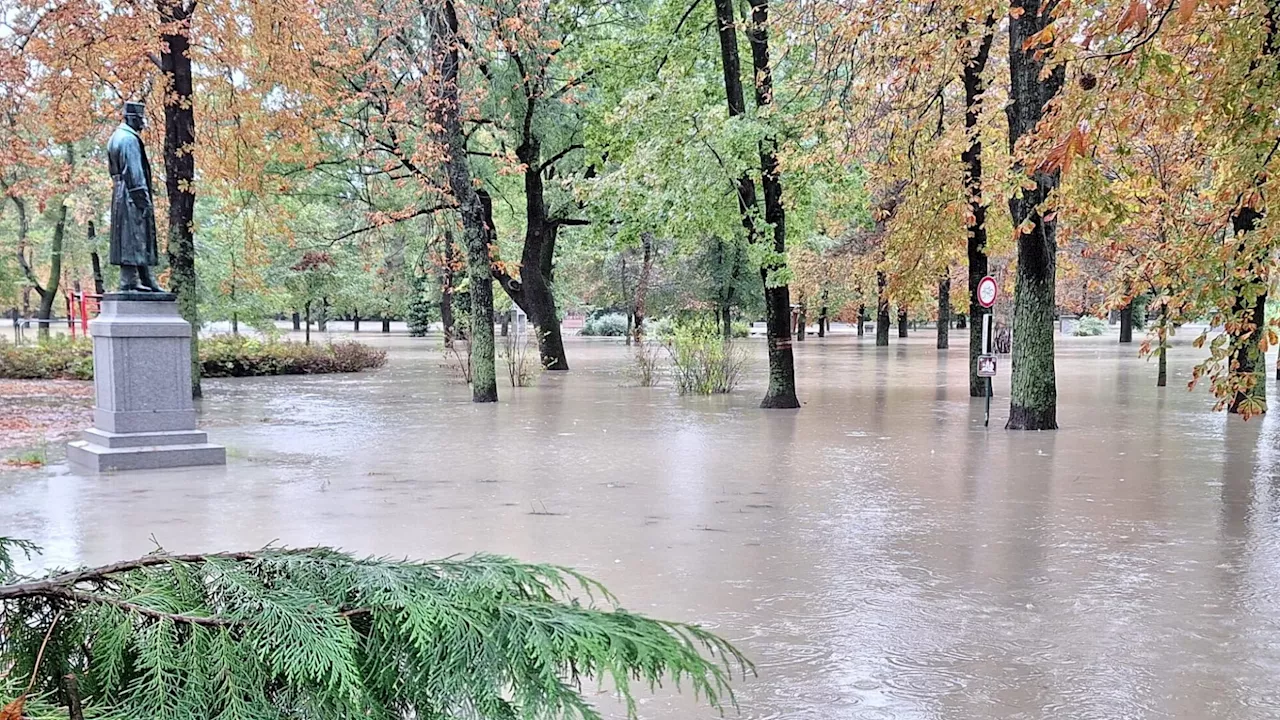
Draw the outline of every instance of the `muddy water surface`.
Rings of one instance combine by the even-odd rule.
[[[982,428],[982,404],[967,397],[965,347],[940,355],[924,337],[880,350],[849,337],[807,342],[798,348],[803,411],[757,411],[764,378],[759,358],[746,388],[726,398],[678,398],[670,388],[632,388],[622,373],[628,356],[613,343],[576,341],[568,348],[574,371],[504,395],[499,406],[472,406],[430,343],[366,334],[392,353],[387,369],[361,375],[209,381],[201,422],[232,453],[228,468],[82,478],[64,467],[0,476],[0,533],[36,539],[54,564],[99,563],[149,551],[152,534],[169,549],[184,551],[324,543],[359,552],[429,557],[484,550],[580,567],[605,581],[630,609],[703,623],[736,642],[757,663],[758,677],[737,684],[742,718],[1014,719],[1167,718],[1240,720],[1280,717],[1280,463],[1276,419],[1241,423],[1209,412],[1207,398],[1182,390],[1194,350],[1175,350],[1173,388],[1156,391],[1152,366],[1102,340],[1067,340],[1058,359],[1061,430],[1055,433],[1006,433],[1008,366],[1002,366],[992,430]],[[715,717],[689,700],[662,693],[641,703],[642,716],[658,720]]]

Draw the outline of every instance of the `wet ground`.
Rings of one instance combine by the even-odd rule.
[[[1105,339],[1068,339],[1059,346],[1060,432],[1006,433],[1008,365],[1001,366],[992,430],[982,428],[982,402],[967,398],[965,347],[940,355],[925,335],[883,350],[845,336],[799,346],[801,412],[756,410],[764,379],[760,357],[744,388],[729,397],[681,398],[669,387],[630,387],[624,349],[606,341],[571,341],[573,371],[503,395],[498,406],[473,406],[430,342],[362,334],[392,351],[388,368],[360,375],[209,381],[202,425],[231,450],[228,468],[84,478],[59,467],[0,475],[0,533],[33,538],[57,564],[97,563],[151,550],[151,535],[173,550],[250,548],[270,542],[332,544],[357,552],[432,557],[483,550],[579,567],[603,579],[631,610],[702,622],[733,640],[757,663],[759,677],[737,684],[742,718],[1014,719],[1169,718],[1237,720],[1280,717],[1280,457],[1275,416],[1245,423],[1211,412],[1207,396],[1184,391],[1197,350],[1176,349],[1170,389],[1154,388],[1154,367]],[[641,704],[642,717],[660,720],[714,717],[688,700],[664,694]]]

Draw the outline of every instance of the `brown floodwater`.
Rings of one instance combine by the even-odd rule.
[[[100,563],[149,551],[153,536],[171,550],[190,551],[323,543],[362,553],[432,557],[484,551],[575,566],[603,579],[630,610],[702,623],[736,642],[756,663],[759,676],[736,683],[743,718],[1116,720],[1158,718],[1241,720],[1280,717],[1280,417],[1244,422],[1211,412],[1207,395],[1184,390],[1197,351],[1181,346],[1172,353],[1172,388],[1154,388],[1155,367],[1106,339],[1061,340],[1058,362],[1061,431],[1006,433],[1008,365],[1001,366],[991,430],[982,428],[982,401],[968,399],[964,344],[940,355],[926,334],[882,350],[850,336],[807,341],[797,351],[802,411],[756,410],[764,379],[760,343],[746,385],[729,397],[678,397],[671,387],[637,388],[625,376],[626,349],[606,341],[571,341],[571,374],[545,375],[533,389],[502,389],[501,404],[476,407],[443,365],[435,342],[361,334],[391,351],[387,369],[358,375],[208,381],[202,426],[230,449],[227,468],[82,477],[61,466],[0,476],[0,534],[31,538],[45,546],[49,564]],[[688,699],[664,691],[641,702],[641,717],[668,720],[716,716]]]

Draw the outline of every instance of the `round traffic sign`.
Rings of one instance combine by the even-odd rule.
[[[985,308],[990,308],[995,304],[998,293],[998,285],[994,277],[988,275],[982,278],[977,287],[977,298],[980,305]]]

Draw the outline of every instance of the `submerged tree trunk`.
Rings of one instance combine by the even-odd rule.
[[[467,155],[466,140],[461,123],[458,84],[460,57],[457,14],[453,0],[444,0],[443,13],[447,32],[434,34],[432,52],[441,76],[440,108],[437,117],[446,149],[444,164],[451,192],[458,207],[464,233],[471,309],[471,336],[470,347],[473,403],[496,402],[498,398],[496,381],[492,270],[490,252],[494,232],[487,197],[480,194],[473,184]]]
[[[937,349],[949,349],[949,333],[951,318],[950,289],[951,283],[950,276],[946,275],[939,281],[938,292]]]
[[[828,329],[829,319],[828,307],[825,302],[828,295],[826,289],[822,293],[822,305],[820,306],[818,324],[818,338],[825,338]]]
[[[1228,404],[1229,413],[1259,414],[1266,411],[1266,359],[1260,343],[1262,335],[1266,330],[1265,308],[1268,293],[1262,278],[1266,278],[1268,259],[1248,264],[1244,281],[1237,283],[1235,300],[1232,310],[1233,317],[1240,318],[1240,328],[1231,338],[1231,358],[1232,372],[1238,376],[1242,384]],[[1262,212],[1246,207],[1239,210],[1232,219],[1234,233],[1241,248],[1245,248],[1244,236],[1254,231],[1263,217]]]
[[[381,320],[381,333],[391,333],[391,319],[384,316]]]
[[[1056,386],[1053,325],[1056,273],[1056,221],[1042,217],[1040,209],[1059,182],[1060,171],[1039,168],[1029,171],[1034,187],[1011,199],[1010,208],[1014,227],[1030,227],[1017,238],[1017,273],[1013,327],[1012,387],[1010,413],[1006,428],[1018,430],[1056,429]],[[1011,153],[1015,151],[1018,140],[1034,131],[1044,113],[1044,108],[1058,93],[1064,83],[1065,69],[1060,63],[1044,75],[1045,61],[1033,38],[1050,26],[1054,18],[1040,0],[1019,0],[1023,14],[1009,18],[1010,68],[1010,103],[1007,109]]]
[[[988,379],[978,376],[978,359],[982,352],[981,341],[983,316],[992,312],[979,304],[977,294],[978,284],[989,272],[987,251],[987,206],[983,196],[983,149],[979,125],[981,108],[986,86],[983,75],[988,62],[994,38],[996,19],[995,14],[988,14],[983,21],[982,32],[974,52],[965,65],[962,78],[965,95],[965,125],[967,144],[961,156],[964,167],[964,182],[970,219],[967,227],[968,303],[966,322],[969,330],[969,392],[971,397],[985,397],[988,390]]]
[[[353,332],[359,333],[360,329],[360,317],[357,308],[353,312]]]
[[[328,296],[321,297],[321,304],[317,324],[317,329],[321,332],[327,332],[327,324],[329,317],[329,305]]]
[[[795,341],[805,341],[807,334],[807,308],[805,304],[801,303],[798,310],[797,319],[795,330]]]
[[[876,329],[876,346],[889,346],[890,319],[889,303],[887,295],[887,277],[883,271],[877,271],[877,285],[878,289]]]
[[[643,253],[642,264],[634,296],[633,307],[634,323],[632,327],[634,338],[637,343],[643,341],[643,325],[646,312],[646,306],[647,294],[654,261],[654,238],[652,233],[643,231],[640,235]]]
[[[301,331],[301,314],[296,310],[292,312],[292,329],[295,331]]]
[[[311,342],[311,331],[312,315],[311,311],[312,305],[312,301],[308,300],[304,306],[305,318],[305,328],[304,343],[309,346]]]
[[[856,332],[858,337],[863,337],[865,334],[866,309],[865,304],[860,304],[858,308],[856,324]]]
[[[1133,302],[1129,301],[1119,312],[1120,327],[1119,332],[1119,343],[1133,343]]]
[[[1157,351],[1158,359],[1158,370],[1157,387],[1166,387],[1167,383],[1167,350],[1169,326],[1167,305],[1162,305],[1160,321],[1159,338],[1160,344]],[[1277,370],[1280,371],[1280,365]]]
[[[772,270],[785,270],[786,237],[785,228],[785,214],[779,164],[776,156],[777,138],[769,134],[759,141],[759,149],[764,207],[764,220],[773,230],[772,250],[776,259],[772,267],[764,267],[761,271],[765,287],[768,330],[769,383],[761,408],[799,408],[800,404],[796,395],[794,358],[787,326],[790,309],[789,287],[784,284],[770,286],[768,275]],[[752,15],[747,34],[752,53],[754,90],[757,112],[764,113],[773,101],[772,73],[769,54],[768,24],[769,0],[749,0]]]
[[[195,7],[195,0],[156,0],[161,20],[167,29],[161,36],[160,64],[167,86],[164,95],[165,133],[164,151],[168,213],[168,246],[171,291],[177,294],[180,313],[191,326],[191,377],[193,398],[202,396],[200,381],[198,291],[195,261],[194,228],[195,188],[195,129],[192,66],[189,50],[190,19]]]
[[[908,338],[908,332],[909,310],[906,306],[899,306],[897,316],[898,334],[899,338]]]
[[[771,288],[769,280],[770,267],[761,267],[761,274],[765,298],[765,316],[769,364],[768,388],[760,406],[764,408],[799,408],[795,392],[794,361],[791,345],[789,289],[784,285]],[[730,117],[742,116],[746,110],[733,9],[731,0],[714,0],[728,113]],[[757,108],[764,108],[772,102],[772,79],[769,62],[767,29],[768,7],[766,0],[751,0],[751,23],[748,29],[748,38],[752,51]],[[785,222],[774,140],[766,137],[759,144],[765,205],[764,219],[773,229],[772,248],[779,253],[785,252]],[[754,221],[758,206],[755,184],[749,174],[744,173],[735,183],[743,225],[750,243],[768,242]]]

